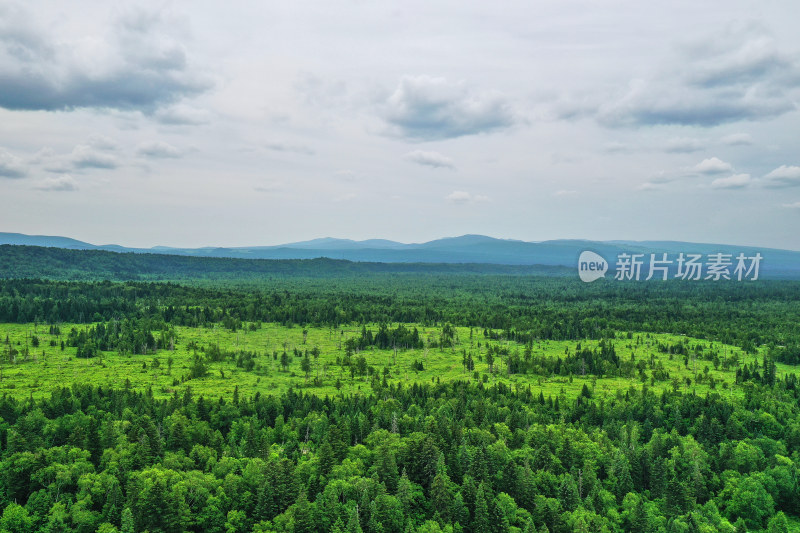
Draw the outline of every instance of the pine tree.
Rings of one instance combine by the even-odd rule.
[[[781,510],[769,520],[768,524],[767,533],[789,533],[789,526],[788,521],[785,514]]]
[[[453,501],[452,494],[450,488],[450,480],[446,473],[441,473],[436,475],[432,484],[430,494],[430,500],[432,508],[441,525],[451,522],[451,512]]]
[[[399,480],[396,495],[401,504],[405,516],[409,515],[410,508],[413,497],[413,489],[405,468],[404,468],[401,476]]]
[[[318,451],[319,471],[321,475],[328,475],[336,464],[336,460],[331,443],[326,439],[320,447]]]
[[[497,498],[494,498],[489,507],[489,520],[492,533],[508,533],[510,529],[510,525],[508,519],[499,504]]]
[[[333,525],[332,530],[331,528],[331,533],[345,533],[345,526],[343,522],[342,521],[341,517],[338,517]]]
[[[312,506],[309,502],[305,491],[301,491],[294,508],[295,533],[314,533],[316,530],[312,508]]]
[[[383,533],[383,528],[381,524],[378,520],[378,514],[376,510],[376,504],[374,500],[370,504],[370,515],[367,526],[368,533]]]
[[[459,492],[454,496],[451,511],[452,523],[465,527],[469,525],[469,511],[466,506],[461,492]]]
[[[481,483],[478,488],[475,498],[475,506],[472,531],[477,532],[486,532],[490,531],[490,527],[488,505],[484,487],[485,487],[485,483]]]
[[[534,523],[532,518],[529,518],[527,521],[522,533],[537,533],[537,529]]]
[[[574,479],[571,474],[567,473],[563,477],[562,481],[559,487],[558,497],[563,508],[568,511],[574,511],[578,506],[580,502],[577,486],[576,485]]]
[[[378,471],[379,480],[385,484],[386,488],[389,493],[394,493],[397,491],[399,478],[397,464],[393,453],[385,445],[379,450],[377,473]]]
[[[130,507],[126,507],[126,508],[122,510],[122,522],[120,526],[120,533],[135,533],[135,526],[133,519],[133,513]]]
[[[349,533],[363,533],[363,530],[360,524],[360,521],[358,509],[356,506],[351,512],[348,521],[346,532]]]
[[[666,508],[665,509],[668,515],[675,516],[684,514],[687,509],[689,501],[688,490],[686,486],[675,477],[674,477],[668,482],[665,496],[666,504]]]

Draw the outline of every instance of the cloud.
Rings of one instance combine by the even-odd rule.
[[[302,145],[295,145],[276,142],[271,142],[264,145],[266,149],[271,151],[280,152],[294,153],[304,155],[313,155],[315,154],[314,150],[306,146]]]
[[[43,147],[36,152],[29,160],[30,163],[35,164],[40,164],[45,162],[51,159],[56,156],[55,151],[50,147]]]
[[[260,185],[254,187],[254,190],[258,192],[272,193],[282,191],[285,187],[285,183],[277,181],[267,182]]]
[[[66,192],[78,190],[77,184],[71,176],[67,175],[62,176],[46,178],[39,183],[36,187],[36,189],[44,191],[51,191]]]
[[[491,200],[487,196],[479,195],[474,195],[468,192],[462,191],[454,191],[443,198],[448,202],[455,205],[461,205],[487,202]]]
[[[722,143],[729,146],[733,146],[752,145],[753,141],[752,137],[748,134],[744,133],[738,133],[725,136],[721,139]]]
[[[672,138],[667,141],[663,151],[670,153],[690,153],[702,150],[706,147],[703,142],[697,139],[691,138]]]
[[[516,119],[506,99],[498,93],[477,93],[463,82],[453,83],[442,77],[418,76],[404,76],[385,104],[384,118],[391,127],[391,133],[413,140],[426,140],[445,139],[490,132],[505,129],[513,125]]]
[[[115,140],[103,135],[97,134],[93,134],[88,137],[87,142],[91,147],[97,148],[101,150],[116,150],[118,146],[117,142]]]
[[[13,110],[70,110],[78,108],[109,108],[125,110],[138,110],[148,113],[186,97],[202,93],[211,86],[207,77],[191,66],[184,46],[171,35],[172,21],[162,20],[161,16],[139,10],[129,13],[112,23],[104,34],[66,35],[50,28],[38,27],[34,22],[36,14],[17,5],[0,16],[0,103],[0,107]]]
[[[715,179],[711,184],[712,188],[719,189],[740,189],[748,186],[752,181],[749,174],[738,174],[727,177]]]
[[[0,178],[10,178],[14,179],[19,178],[26,177],[28,170],[22,159],[1,148],[0,149]]]
[[[782,165],[764,176],[764,182],[766,186],[773,188],[780,188],[800,186],[800,166],[792,166]]]
[[[659,191],[664,189],[664,185],[662,183],[646,182],[636,187],[636,190],[648,192],[655,191]]]
[[[723,161],[715,157],[712,157],[704,160],[696,165],[693,169],[696,172],[708,175],[729,172],[733,170],[733,166],[729,163]]]
[[[153,158],[180,158],[183,154],[179,149],[163,141],[142,142],[137,148],[136,152],[139,156]]]
[[[427,166],[434,168],[444,168],[455,169],[452,159],[437,152],[433,151],[415,150],[404,155],[406,159],[420,165]]]
[[[748,120],[756,121],[769,119],[797,110],[798,82],[800,78],[800,62],[796,57],[783,53],[766,30],[758,25],[732,26],[722,32],[679,47],[676,55],[653,74],[631,80],[627,87],[601,95],[576,99],[569,97],[555,107],[558,117],[565,119],[592,117],[607,127],[635,127],[655,125],[716,126],[722,124]]]
[[[116,158],[114,156],[85,143],[84,145],[78,145],[74,148],[70,158],[72,165],[77,168],[88,168],[115,169],[118,165]]]
[[[800,210],[800,201],[796,202],[787,204],[783,204],[782,207],[787,208]]]
[[[604,151],[608,153],[629,153],[633,151],[631,147],[627,144],[619,142],[608,142],[603,146]]]
[[[308,72],[300,72],[293,84],[294,88],[305,103],[311,106],[328,109],[339,108],[349,108],[353,102],[353,97],[350,93],[350,89],[347,83],[341,80],[336,80],[328,78],[324,78]]]
[[[472,200],[472,196],[468,192],[462,191],[454,191],[444,198],[447,202],[455,204],[462,204],[470,202]]]
[[[182,104],[178,104],[170,107],[158,110],[154,115],[157,121],[165,125],[176,126],[203,125],[210,122],[210,115],[207,111]]]

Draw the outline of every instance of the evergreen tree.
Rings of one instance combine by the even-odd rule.
[[[493,498],[489,510],[489,522],[492,533],[508,533],[510,529],[510,525],[508,519],[499,504],[497,498]]]
[[[399,479],[397,464],[393,453],[389,450],[387,446],[383,446],[379,451],[378,460],[378,466],[377,470],[380,481],[384,483],[388,492],[393,494],[397,491]]]
[[[577,486],[572,475],[568,473],[563,475],[563,478],[559,487],[558,496],[562,506],[566,511],[574,511],[578,506],[580,502]]]
[[[478,487],[475,498],[474,516],[473,517],[472,531],[476,533],[490,531],[490,519],[486,493],[485,488],[485,484],[481,483]]]
[[[364,533],[360,523],[359,513],[357,508],[354,508],[350,513],[347,526],[346,533]]]
[[[451,482],[445,471],[436,475],[432,484],[430,494],[430,500],[434,515],[441,525],[445,525],[451,521],[451,514],[453,503],[453,498],[450,486]]]
[[[135,524],[133,514],[130,507],[125,507],[122,513],[121,522],[121,533],[135,533]]]
[[[316,529],[313,513],[312,505],[308,500],[305,491],[301,491],[294,506],[294,529],[295,533],[314,533]]]

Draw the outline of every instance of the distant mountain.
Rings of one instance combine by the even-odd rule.
[[[570,277],[575,273],[572,269],[560,266],[442,263],[397,263],[355,262],[323,258],[301,260],[295,259],[274,260],[208,257],[146,253],[118,253],[101,250],[84,250],[18,245],[0,245],[0,279],[39,278],[65,280],[163,281],[168,280],[267,280],[276,278],[305,277],[321,278],[362,276],[375,274],[478,275],[531,275],[553,277]]]
[[[349,239],[338,239],[329,237],[293,243],[282,245],[282,247],[297,249],[338,250],[345,249],[363,249],[367,248],[384,249],[401,248],[408,245],[394,241],[382,239],[372,239],[361,241],[357,241]],[[264,248],[275,248],[273,247],[261,247]]]
[[[98,248],[94,245],[70,238],[57,236],[34,236],[17,233],[0,233],[0,244],[21,245],[49,247],[54,247],[70,249],[95,249]]]
[[[76,249],[202,257],[249,259],[303,259],[326,258],[362,262],[399,263],[464,263],[514,265],[534,265],[576,267],[580,253],[587,249],[603,256],[613,269],[618,256],[623,253],[648,255],[668,253],[673,260],[680,253],[699,253],[705,256],[718,252],[735,255],[741,253],[751,256],[759,251],[764,258],[761,267],[762,276],[777,278],[800,278],[800,252],[784,250],[706,243],[694,243],[671,241],[623,241],[554,240],[538,242],[499,239],[481,235],[466,235],[408,244],[379,239],[357,241],[348,239],[324,238],[273,246],[180,248],[157,246],[149,249],[131,248],[115,245],[96,245],[64,237],[32,236],[15,233],[0,233],[0,244],[24,245]]]

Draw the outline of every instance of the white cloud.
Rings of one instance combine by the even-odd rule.
[[[29,159],[30,163],[35,164],[40,164],[52,159],[56,156],[55,151],[50,147],[44,147],[38,150],[37,150],[35,154]]]
[[[19,4],[0,16],[0,76],[4,84],[0,95],[0,107],[15,110],[72,110],[78,108],[94,108],[138,110],[148,113],[188,96],[200,94],[212,86],[205,74],[192,66],[185,47],[174,31],[174,20],[165,20],[156,12],[147,12],[142,8],[130,11],[111,23],[111,31],[69,32],[70,25],[48,27],[36,22],[37,12]]]
[[[655,184],[661,184],[668,183],[677,179],[684,176],[673,174],[675,173],[668,173],[664,171],[659,171],[651,176],[649,179],[649,182]]]
[[[445,197],[445,200],[449,203],[456,205],[463,205],[468,204],[489,202],[490,200],[487,196],[481,195],[474,195],[465,191],[454,191]]]
[[[635,127],[657,125],[676,125],[708,127],[745,120],[761,121],[786,114],[797,109],[798,83],[800,76],[800,63],[796,56],[783,52],[768,31],[756,24],[729,26],[723,31],[678,47],[679,53],[663,64],[655,73],[631,79],[626,87],[620,87],[608,93],[580,99],[570,98],[561,103],[557,113],[562,118],[569,119],[590,116],[609,127]]]
[[[663,150],[670,153],[690,153],[702,150],[705,148],[705,143],[699,139],[691,138],[676,137],[668,140]]]
[[[456,204],[463,204],[469,202],[472,198],[469,192],[462,191],[454,191],[445,197],[448,202]]]
[[[783,204],[783,207],[792,209],[796,209],[800,210],[800,201],[796,202],[787,204]]]
[[[282,191],[285,187],[285,183],[278,181],[274,181],[272,182],[266,182],[254,187],[254,190],[258,192],[263,192],[270,193]]]
[[[445,139],[490,132],[508,128],[516,122],[515,116],[504,96],[496,92],[477,92],[463,82],[451,82],[443,77],[419,76],[402,76],[398,86],[386,102],[384,117],[391,127],[392,132],[412,140]]]
[[[63,234],[88,240],[136,245],[222,245],[275,244],[334,234],[355,239],[382,237],[410,242],[468,232],[537,240],[558,237],[702,240],[800,249],[800,234],[784,218],[800,216],[800,210],[780,207],[800,200],[800,186],[790,187],[791,177],[764,178],[780,165],[800,165],[795,152],[800,112],[774,116],[789,104],[800,111],[800,34],[785,7],[758,11],[761,28],[735,27],[736,21],[752,20],[753,6],[745,0],[719,5],[686,2],[654,4],[585,1],[562,3],[459,4],[457,9],[429,1],[398,9],[388,3],[321,3],[312,10],[268,3],[243,3],[233,10],[217,3],[153,2],[78,2],[0,0],[0,146],[17,159],[1,155],[0,173],[21,179],[0,179],[5,219],[19,221],[18,231]],[[71,174],[79,192],[47,193],[35,189],[43,179]],[[551,120],[549,104],[563,94],[575,102],[576,120]],[[750,184],[737,191],[711,187],[712,180],[749,172]],[[713,156],[732,168],[718,173],[699,173],[693,167]],[[195,76],[214,82],[213,89],[182,91],[181,84]],[[437,152],[442,158],[418,158],[432,167],[406,157],[413,152]],[[148,143],[162,140],[178,150],[182,158],[156,159],[176,152]],[[760,213],[754,220],[742,220],[744,204]],[[359,195],[347,204],[332,201],[350,191]],[[193,217],[194,211],[213,212],[214,217]],[[713,207],[713,219],[696,215]],[[31,94],[18,92],[23,80]],[[159,218],[141,216],[155,209]]]
[[[721,142],[726,145],[731,146],[752,145],[753,141],[752,137],[748,134],[744,133],[735,133],[737,134],[732,134],[722,137]]]
[[[748,186],[752,181],[752,180],[749,174],[738,174],[727,177],[715,179],[711,184],[712,188],[719,189],[740,189]]]
[[[606,143],[603,147],[604,151],[610,153],[630,153],[633,149],[627,144],[615,141]]]
[[[278,142],[269,142],[264,145],[265,148],[270,151],[292,153],[303,155],[314,155],[314,149],[304,145],[290,144]]]
[[[118,166],[117,160],[114,156],[87,144],[88,145],[78,145],[74,148],[70,158],[73,166],[77,168],[90,168],[113,169]]]
[[[417,164],[434,168],[444,168],[455,169],[452,159],[437,152],[433,151],[428,151],[416,150],[406,154],[405,158]]]
[[[182,104],[178,104],[167,108],[159,109],[154,115],[157,121],[163,124],[173,126],[203,125],[209,123],[211,119],[210,112]]]
[[[646,182],[636,187],[636,190],[648,192],[653,191],[659,191],[664,189],[664,185],[662,183]]]
[[[118,143],[113,139],[109,137],[99,134],[94,133],[88,137],[87,142],[92,147],[102,150],[112,151],[117,149]]]
[[[733,166],[729,163],[714,157],[703,160],[692,169],[696,172],[709,175],[712,174],[718,174],[733,171]]]
[[[67,175],[62,176],[46,178],[40,182],[36,187],[36,189],[44,191],[49,191],[66,192],[79,190],[77,184],[71,176]]]
[[[772,188],[779,188],[800,186],[800,166],[792,166],[782,165],[769,173],[764,177],[765,185]]]
[[[22,159],[1,148],[0,149],[0,178],[22,178],[26,176],[28,172],[28,170]]]
[[[178,158],[182,156],[181,150],[163,141],[150,141],[139,144],[136,151],[139,156],[154,158]]]

